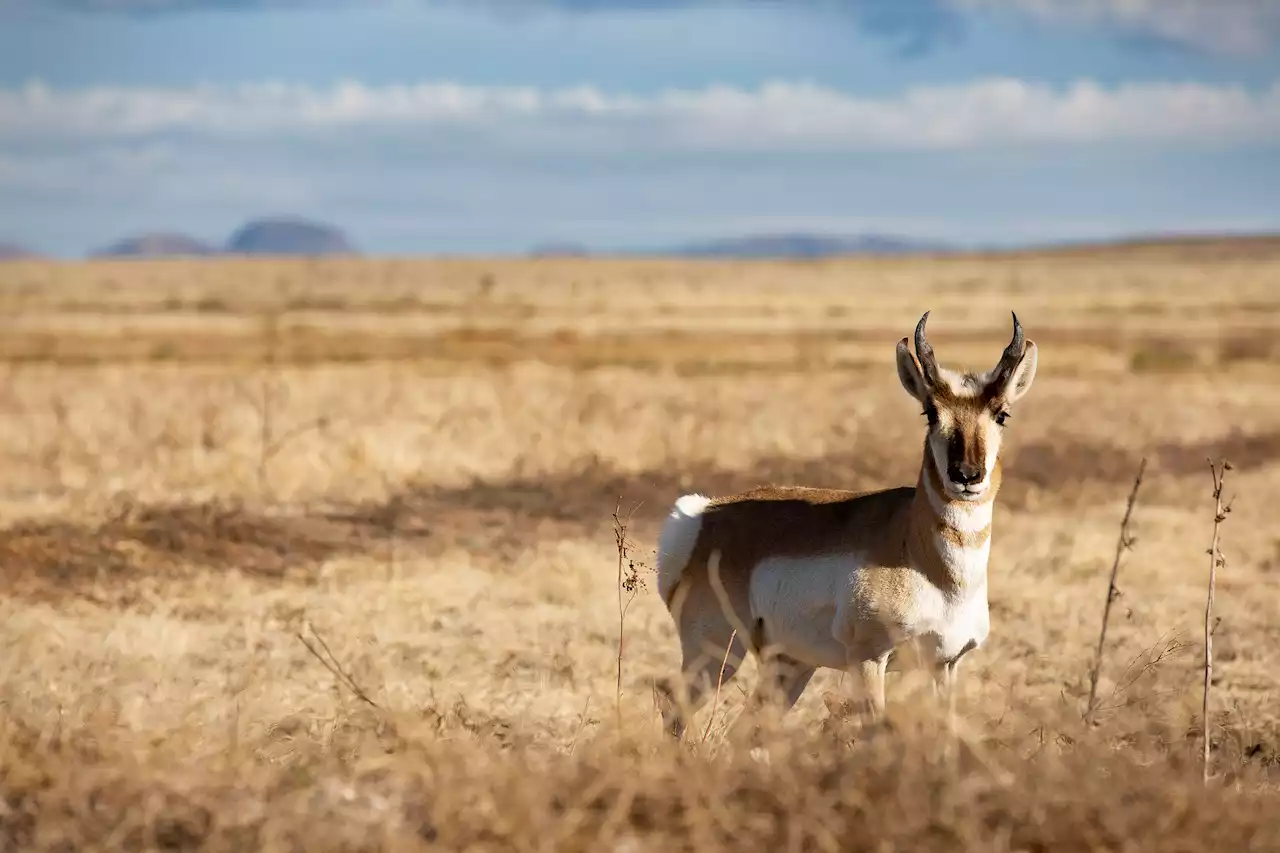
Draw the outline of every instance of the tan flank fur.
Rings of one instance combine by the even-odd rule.
[[[927,311],[916,326],[914,356],[905,337],[897,345],[897,369],[904,389],[921,403],[928,422],[917,484],[868,493],[798,487],[764,487],[727,497],[682,496],[674,505],[661,532],[658,551],[658,587],[679,632],[683,657],[681,680],[660,679],[656,686],[667,731],[678,739],[719,678],[731,679],[748,650],[762,662],[762,677],[752,701],[753,707],[775,691],[785,712],[796,703],[818,666],[849,671],[866,713],[876,720],[884,713],[884,676],[891,659],[906,651],[933,673],[935,687],[949,698],[960,659],[988,636],[987,570],[994,502],[1001,482],[1000,450],[1009,409],[1028,392],[1036,373],[1037,349],[1013,314],[1013,335],[998,364],[987,373],[959,373],[938,366],[926,336]]]

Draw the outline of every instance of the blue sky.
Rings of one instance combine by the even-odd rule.
[[[296,213],[341,224],[367,252],[519,252],[549,240],[624,248],[768,231],[887,232],[981,244],[1103,237],[1142,232],[1280,230],[1280,4],[1269,0],[725,0],[0,0],[0,239],[71,257],[140,231],[176,230],[219,243],[247,217]]]

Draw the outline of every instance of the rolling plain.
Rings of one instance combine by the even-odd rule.
[[[0,273],[0,850],[931,850],[1280,850],[1276,786],[1280,745],[1280,245],[1224,241],[1005,255],[773,262],[606,259],[388,259],[11,262]],[[1014,310],[1041,352],[1035,386],[1010,419],[990,564],[992,637],[963,667],[955,750],[902,677],[888,683],[893,729],[867,737],[831,720],[824,699],[843,690],[839,673],[820,672],[793,713],[770,729],[766,761],[723,739],[756,675],[752,664],[696,719],[684,748],[663,741],[649,683],[678,667],[678,643],[650,574],[659,523],[676,497],[780,482],[864,490],[915,482],[925,422],[894,373],[894,347],[926,309],[941,364],[986,369],[1000,357]],[[1214,613],[1210,783],[1200,783],[1203,630],[1214,516],[1210,461],[1229,460]],[[1147,461],[1119,571],[1093,725],[1081,723],[1125,503],[1142,458]]]

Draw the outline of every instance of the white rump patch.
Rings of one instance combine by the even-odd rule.
[[[679,497],[668,515],[660,534],[657,557],[657,578],[659,593],[665,600],[682,575],[696,545],[702,525],[701,516],[710,503],[710,498],[697,494],[692,494]]]
[[[692,517],[701,515],[710,503],[711,499],[700,494],[690,494],[680,497],[675,503],[674,510],[686,516]]]

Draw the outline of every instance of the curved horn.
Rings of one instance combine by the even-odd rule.
[[[926,311],[922,316],[917,325],[914,338],[916,353],[925,379],[931,385],[936,385],[937,379],[937,365],[933,350],[926,337],[925,329],[930,312]]]
[[[996,369],[996,374],[1002,379],[1006,379],[1010,376],[1022,357],[1025,347],[1025,338],[1023,330],[1015,312],[1011,312],[1013,321],[1013,331],[1011,340],[1004,350]]]

